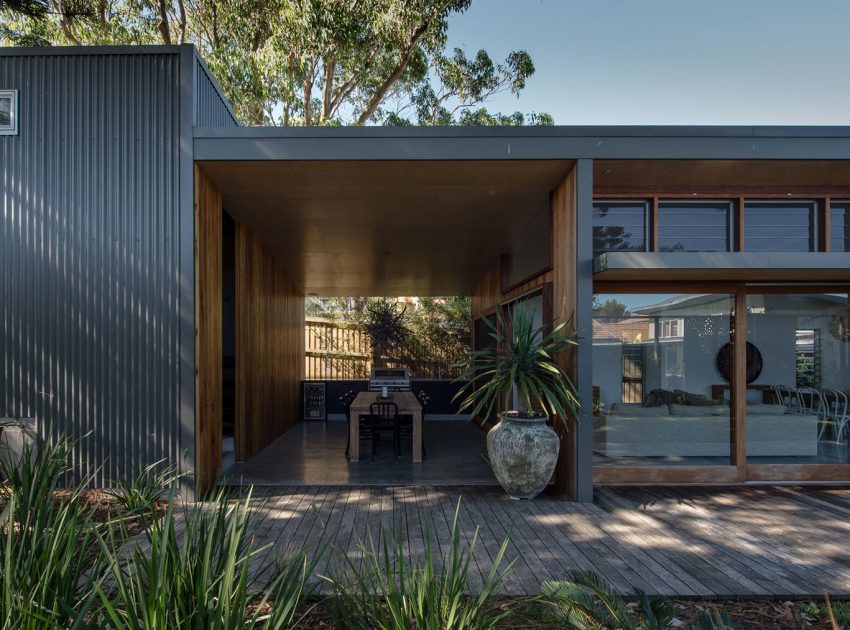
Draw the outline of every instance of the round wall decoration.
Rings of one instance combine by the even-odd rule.
[[[763,370],[763,359],[761,354],[757,347],[748,341],[746,347],[746,382],[749,384],[756,380]],[[718,352],[716,359],[716,366],[719,373],[722,378],[727,381],[731,381],[732,373],[733,351],[733,347],[731,343],[726,343]]]
[[[834,314],[830,320],[829,329],[830,334],[836,339],[841,342],[850,343],[850,309],[847,309]]]

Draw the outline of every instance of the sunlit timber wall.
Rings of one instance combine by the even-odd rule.
[[[236,457],[240,461],[251,457],[298,421],[300,406],[300,385],[304,372],[304,295],[247,225],[236,221],[236,394],[235,439]]]
[[[472,295],[473,327],[473,345],[477,347],[482,344],[481,336],[487,334],[487,329],[481,326],[479,321],[481,317],[492,317],[500,310],[507,316],[511,302],[526,296],[539,294],[544,321],[567,322],[581,333],[589,325],[588,318],[592,293],[589,263],[593,264],[591,253],[583,250],[579,242],[589,226],[579,211],[580,200],[590,210],[592,181],[590,161],[578,161],[551,194],[551,250],[550,265],[522,283],[509,286],[504,268],[509,252],[501,260],[497,260],[475,288]],[[560,458],[554,481],[559,489],[581,500],[587,500],[592,489],[589,464],[589,445],[585,444],[590,433],[585,423],[581,426],[572,421],[570,431],[558,429],[561,440]],[[588,357],[582,357],[580,353],[588,354],[589,348],[581,349],[563,353],[557,358],[576,384],[582,399],[590,399],[590,365]]]

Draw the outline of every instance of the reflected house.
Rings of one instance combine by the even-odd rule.
[[[583,342],[557,358],[573,377],[586,411],[564,436],[554,487],[581,501],[592,500],[594,483],[732,483],[850,479],[844,399],[850,379],[850,132],[836,127],[692,127],[262,128],[242,126],[197,50],[189,46],[0,49],[0,183],[3,328],[0,332],[0,399],[3,416],[33,419],[42,438],[67,434],[75,440],[74,472],[101,484],[161,460],[182,471],[188,497],[222,480],[225,453],[246,464],[288,436],[323,433],[302,423],[305,364],[305,298],[363,296],[471,296],[473,348],[492,345],[486,323],[521,309],[532,309],[538,323],[571,322]],[[346,429],[328,422],[343,445],[334,453],[305,437],[297,446],[311,469],[355,466],[344,459]],[[433,416],[452,416],[450,384],[429,382]],[[326,379],[327,415],[345,417],[337,398],[360,383]],[[593,308],[611,299],[627,308],[615,318]],[[755,350],[739,353],[726,345],[746,340]],[[466,467],[446,467],[459,483]]]

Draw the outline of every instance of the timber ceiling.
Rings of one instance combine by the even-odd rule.
[[[225,209],[236,219],[249,225],[307,295],[331,296],[402,295],[469,295],[490,268],[528,226],[535,213],[549,204],[549,194],[568,172],[573,162],[561,160],[521,161],[256,161],[204,161],[198,164],[222,192]]]

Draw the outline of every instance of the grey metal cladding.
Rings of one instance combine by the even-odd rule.
[[[65,434],[78,441],[72,461],[78,475],[92,474],[97,485],[163,458],[177,464],[180,447],[179,402],[180,398],[179,223],[179,50],[166,54],[36,54],[0,55],[0,86],[20,90],[20,135],[0,137],[0,210],[0,295],[2,331],[0,338],[0,415],[35,416],[42,435]]]
[[[195,52],[194,82],[194,113],[193,118],[195,127],[234,127],[239,126],[238,120],[215,79],[200,56]]]

